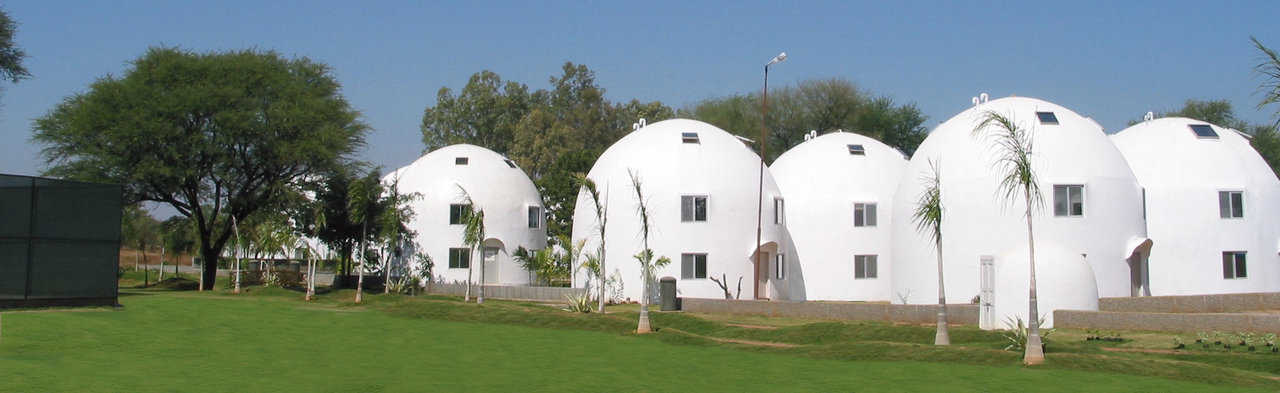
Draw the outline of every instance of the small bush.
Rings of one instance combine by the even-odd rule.
[[[1010,329],[1001,333],[1009,344],[1003,349],[1007,351],[1023,351],[1025,350],[1029,332],[1029,327],[1019,315],[1018,317],[1006,318],[1006,325]],[[1055,329],[1040,329],[1040,335],[1042,347],[1047,347],[1049,336],[1055,332]],[[1045,318],[1041,317],[1038,324],[1043,325]]]
[[[575,294],[566,295],[567,303],[566,311],[582,313],[588,313],[592,312],[593,306],[592,300],[589,294],[585,293],[581,295],[573,295]]]

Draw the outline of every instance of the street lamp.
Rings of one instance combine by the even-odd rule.
[[[770,66],[785,61],[787,57],[786,53],[782,52],[770,60],[764,67],[764,86],[762,96],[761,134],[758,141],[760,164],[759,171],[757,225],[756,237],[755,264],[753,268],[756,278],[753,283],[754,291],[753,297],[759,299],[761,257],[760,249],[761,245],[763,198],[763,177],[765,169],[765,159],[767,152],[767,112],[768,72]]]

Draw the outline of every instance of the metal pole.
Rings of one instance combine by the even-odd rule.
[[[755,279],[753,283],[753,298],[759,299],[759,285],[760,280],[759,273],[761,261],[760,253],[762,229],[763,185],[763,177],[765,169],[765,157],[767,153],[767,85],[769,65],[765,65],[764,70],[764,87],[762,95],[762,109],[761,132],[760,139],[758,140],[760,164],[759,171],[756,241],[756,246],[754,258],[753,275]]]

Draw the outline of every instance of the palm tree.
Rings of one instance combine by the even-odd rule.
[[[400,193],[398,188],[399,178],[397,177],[393,182],[386,186],[386,193],[380,204],[382,205],[381,213],[378,218],[381,235],[380,237],[384,244],[383,256],[384,260],[384,294],[389,292],[391,261],[395,250],[405,243],[412,234],[408,227],[408,223],[414,217],[414,212],[408,204],[418,197],[418,193],[404,194]]]
[[[1280,53],[1263,45],[1259,40],[1251,36],[1250,38],[1255,47],[1263,54],[1263,61],[1255,66],[1255,72],[1264,77],[1265,81],[1260,85],[1259,90],[1264,96],[1257,107],[1261,109],[1266,106],[1272,104],[1280,103]],[[1273,126],[1280,126],[1280,118],[1277,119]]]
[[[307,302],[313,300],[315,295],[315,279],[317,260],[319,253],[317,246],[313,244],[314,239],[318,239],[318,234],[325,225],[327,225],[327,220],[322,203],[316,203],[313,208],[312,217],[312,228],[304,232],[307,235],[311,235],[312,241],[303,240],[302,242],[305,247],[306,255],[308,263],[307,284],[306,294],[304,298]]]
[[[1039,332],[1039,320],[1035,266],[1034,239],[1032,221],[1033,212],[1043,204],[1043,198],[1030,160],[1033,142],[1031,132],[1017,125],[1013,119],[998,112],[989,110],[982,114],[982,121],[971,131],[974,137],[984,136],[997,151],[997,159],[992,165],[1003,173],[999,188],[1003,198],[1010,202],[1021,196],[1025,205],[1025,218],[1027,227],[1029,258],[1029,310],[1027,342],[1025,346],[1024,364],[1031,365],[1041,364],[1045,360]]]
[[[599,279],[598,310],[599,313],[604,313],[606,301],[605,285],[607,272],[605,268],[605,232],[607,224],[607,201],[602,201],[596,184],[584,174],[579,173],[575,175],[578,184],[586,190],[591,199],[597,217],[599,221],[599,225],[595,227],[600,239],[600,243],[595,256],[589,256],[587,259],[595,269],[593,269]]]
[[[928,234],[934,241],[937,260],[939,309],[937,315],[937,327],[935,339],[935,345],[950,345],[947,318],[947,312],[945,296],[943,273],[942,238],[942,231],[943,209],[940,190],[940,175],[939,170],[934,161],[929,160],[931,172],[922,176],[922,181],[924,188],[919,198],[913,215],[913,219],[919,231]]]
[[[655,260],[653,251],[649,247],[649,237],[650,233],[649,216],[647,208],[647,202],[643,195],[641,182],[636,172],[629,169],[630,179],[637,198],[636,210],[641,220],[641,236],[643,243],[643,249],[633,257],[641,264],[642,280],[642,293],[640,303],[640,311],[637,334],[645,334],[651,332],[648,310],[650,294],[649,290],[652,279],[654,269],[668,264],[672,261],[665,256],[659,257]]]
[[[485,239],[484,211],[476,205],[465,188],[459,185],[464,205],[469,207],[463,210],[462,220],[464,224],[464,230],[463,243],[469,247],[469,256],[474,256],[478,248],[482,250],[482,244]],[[477,298],[477,304],[483,304],[484,288],[484,265],[483,256],[480,260],[480,279],[479,292]],[[464,301],[469,301],[469,297],[472,279],[471,275],[473,263],[469,263],[466,295],[464,297]]]
[[[352,183],[349,190],[349,213],[352,221],[361,223],[360,251],[357,257],[358,268],[357,289],[354,303],[362,303],[364,267],[366,262],[368,230],[368,220],[378,217],[378,201],[382,193],[382,187],[377,175],[379,170],[373,170],[363,178]]]

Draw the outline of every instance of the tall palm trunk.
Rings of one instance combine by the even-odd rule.
[[[307,289],[305,297],[305,301],[309,301],[313,300],[315,294],[314,290],[315,274],[315,262],[314,257],[308,257]]]
[[[1035,269],[1035,260],[1033,230],[1032,223],[1030,190],[1027,190],[1025,200],[1028,206],[1026,216],[1028,231],[1028,243],[1030,260],[1029,269],[1030,276],[1029,289],[1029,305],[1028,334],[1024,359],[1024,365],[1037,365],[1045,362],[1041,338],[1039,332],[1039,319],[1037,293]]]
[[[937,324],[935,340],[935,345],[950,345],[947,317],[947,312],[944,283],[942,247],[941,236],[935,237],[936,247],[938,276],[938,291],[939,309],[937,315]]]
[[[166,248],[162,247],[160,257],[160,266],[158,272],[158,282],[163,281],[164,268],[165,264],[165,249]]]
[[[362,303],[362,296],[364,269],[364,260],[366,252],[367,221],[366,218],[362,224],[362,233],[359,258],[359,263],[357,267],[358,274],[357,285],[357,290],[355,298],[355,303]]]
[[[637,334],[646,334],[651,332],[650,322],[648,313],[649,291],[649,275],[646,271],[642,286],[642,295],[640,301],[640,310]]]
[[[485,286],[484,278],[485,280],[485,264],[483,252],[483,245],[479,249],[481,254],[480,263],[480,278],[478,288],[477,304],[483,304],[484,300]]]
[[[464,302],[469,302],[470,300],[471,289],[472,281],[473,264],[468,259],[468,274],[466,282],[466,288],[464,294]],[[474,254],[473,248],[469,250],[468,258]]]
[[[605,299],[606,294],[607,272],[605,262],[605,242],[603,234],[601,230],[601,239],[599,265],[600,272],[599,279],[598,312],[602,314],[605,312],[606,298]]]
[[[386,247],[383,252],[385,261],[384,266],[384,295],[389,293],[391,254],[390,256],[390,247]]]

